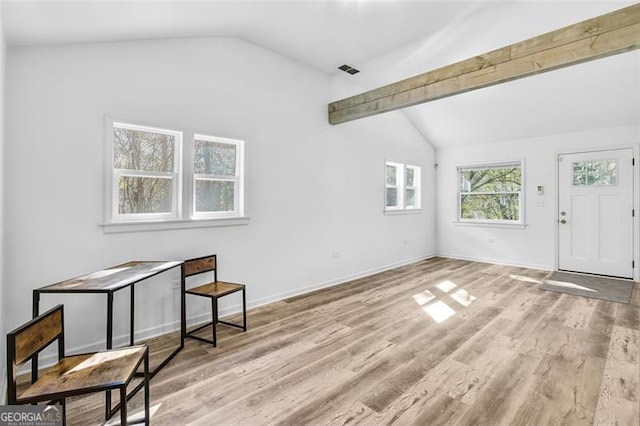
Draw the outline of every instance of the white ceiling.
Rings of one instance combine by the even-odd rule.
[[[239,37],[285,55],[323,72],[334,74],[355,84],[357,92],[401,79],[626,6],[631,2],[607,1],[594,2],[574,1],[394,1],[380,2],[352,1],[241,2],[205,1],[5,1],[2,10],[6,41],[10,46],[119,41],[155,38],[209,36]],[[437,147],[493,142],[622,125],[640,125],[640,53],[632,52],[436,101],[404,110],[405,115],[430,142]],[[345,62],[362,70],[360,74],[350,76],[335,70]]]
[[[325,72],[334,72],[337,66],[349,62],[355,65],[362,61],[375,57],[397,46],[438,30],[475,2],[436,2],[430,1],[396,2],[292,1],[158,1],[39,1],[23,0],[5,2],[3,11],[6,40],[9,45],[36,45],[117,41],[157,38],[211,36],[230,36],[242,38],[295,59]]]

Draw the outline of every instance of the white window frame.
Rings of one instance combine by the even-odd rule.
[[[194,135],[192,148],[195,155],[195,141],[199,140],[204,141],[232,145],[236,146],[236,153],[235,176],[221,176],[209,174],[199,174],[193,173],[191,195],[191,218],[197,220],[197,219],[220,218],[236,217],[244,215],[244,141],[236,139],[225,138],[202,134],[199,133]],[[234,182],[234,211],[211,212],[205,211],[199,213],[196,209],[196,180],[223,181],[227,181]],[[191,155],[191,162],[193,168],[194,155]]]
[[[385,184],[384,203],[385,211],[395,211],[404,209],[404,197],[405,193],[404,188],[404,165],[400,163],[393,162],[387,161],[385,164],[385,175],[384,173]],[[396,189],[397,197],[397,204],[394,206],[387,206],[387,191],[390,189]],[[396,184],[392,185],[388,184],[387,179],[387,167],[394,167],[396,170]]]
[[[419,210],[421,207],[421,167],[413,165],[405,165],[405,169],[410,169],[414,171],[414,186],[405,185],[404,192],[404,199],[406,205],[406,192],[410,189],[414,190],[414,206],[406,206],[405,204],[405,209],[410,210]],[[403,176],[403,180],[406,176],[406,170]]]
[[[407,211],[419,211],[421,208],[421,189],[422,185],[421,178],[421,167],[416,165],[412,165],[389,161],[385,161],[384,176],[384,195],[383,200],[384,212],[389,213]],[[393,206],[387,206],[387,190],[394,187],[397,191],[397,205]],[[392,167],[396,168],[396,185],[391,185],[387,183],[387,167]],[[407,189],[415,189],[415,204],[411,206],[406,206],[406,195]],[[414,170],[414,186],[406,187],[406,169],[410,168]]]
[[[104,174],[104,218],[101,224],[105,233],[115,233],[194,228],[248,225],[250,219],[246,214],[246,199],[245,140],[210,136],[210,131],[195,131],[173,127],[169,128],[132,120],[115,120],[105,115]],[[173,180],[172,213],[133,214],[119,214],[119,201],[118,180],[124,171],[114,170],[114,126],[174,135],[176,136],[176,148],[174,152],[174,172],[170,174]],[[234,212],[195,212],[195,195],[194,154],[196,136],[204,140],[213,140],[224,143],[233,143],[239,148],[236,152],[236,175],[233,179],[238,183],[235,187]],[[125,171],[127,175],[150,177],[166,177],[165,172]]]
[[[512,161],[464,165],[457,166],[457,183],[458,199],[457,218],[456,222],[460,224],[468,224],[510,226],[525,226],[525,160]],[[510,168],[519,167],[521,171],[521,182],[520,191],[464,193],[465,195],[472,194],[492,195],[513,194],[518,194],[519,220],[489,219],[462,219],[462,182],[461,175],[462,171]]]
[[[111,222],[115,223],[120,222],[133,222],[166,220],[177,219],[181,216],[182,182],[182,155],[183,133],[179,131],[119,122],[113,122],[110,128],[110,140],[109,159],[111,174],[111,191],[110,195],[111,203]],[[175,137],[173,167],[173,172],[133,170],[123,169],[115,169],[113,165],[115,144],[114,137],[114,130],[116,127],[124,129],[168,135]],[[158,178],[172,179],[172,200],[171,204],[172,208],[171,212],[161,213],[142,213],[128,214],[119,212],[119,178],[124,176],[129,177]]]

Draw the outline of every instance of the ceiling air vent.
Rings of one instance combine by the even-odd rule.
[[[359,70],[352,67],[346,64],[340,66],[337,68],[349,74],[353,75],[360,72]]]

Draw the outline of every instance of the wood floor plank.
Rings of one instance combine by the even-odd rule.
[[[450,259],[433,258],[249,310],[247,333],[219,326],[219,347],[187,339],[185,348],[151,381],[151,403],[160,407],[152,419],[152,425],[356,425],[450,425],[623,424],[638,425],[640,401],[640,291],[637,284],[628,305],[539,290],[547,271]],[[68,409],[69,425],[100,424],[104,398],[98,395],[70,400]],[[157,354],[173,346],[177,332],[152,341]],[[131,413],[142,408],[142,391],[129,402]],[[210,328],[201,331],[207,337]]]
[[[503,364],[503,368],[498,370],[484,392],[480,395],[461,420],[461,424],[492,424],[496,425],[511,424],[521,406],[527,403],[530,389],[534,382],[533,374],[541,360],[534,356],[519,353]]]
[[[640,371],[640,331],[623,327],[615,326],[613,329],[610,346],[605,366],[599,400],[597,405],[596,418],[595,424],[608,424],[637,425],[640,418],[640,404],[638,400],[640,393],[640,380],[638,376]]]

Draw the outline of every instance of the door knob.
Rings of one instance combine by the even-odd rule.
[[[561,219],[563,220],[560,220],[561,225],[562,224],[566,224],[566,220],[565,219]]]

